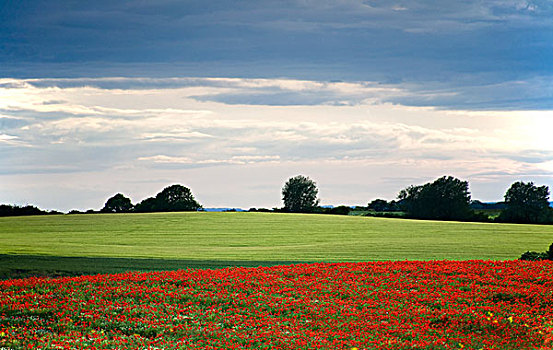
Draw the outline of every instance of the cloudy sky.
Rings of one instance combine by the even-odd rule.
[[[247,1],[145,0],[125,1],[22,0],[0,2],[0,203],[33,204],[45,209],[100,209],[110,196],[120,191],[136,202],[153,195],[168,185],[179,183],[189,187],[204,207],[281,207],[281,190],[287,178],[301,173],[317,181],[322,204],[364,205],[374,198],[394,199],[401,188],[449,174],[469,181],[473,198],[488,201],[501,200],[510,183],[520,180],[553,186],[553,0],[436,1],[432,0],[315,0]]]

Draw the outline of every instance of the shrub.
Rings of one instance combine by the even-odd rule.
[[[351,207],[350,207],[342,205],[336,207],[330,208],[322,208],[322,213],[326,214],[343,215],[348,215],[351,210],[352,210]]]
[[[544,260],[553,260],[553,244],[551,244],[548,251],[544,252],[540,252],[528,251],[522,254],[519,260],[533,261]]]
[[[548,260],[548,256],[547,253],[543,252],[528,251],[524,253],[523,253],[519,259],[520,260],[531,261]]]

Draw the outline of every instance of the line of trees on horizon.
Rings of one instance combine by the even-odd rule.
[[[376,199],[368,203],[366,207],[332,206],[323,207],[319,205],[318,190],[316,182],[302,174],[288,179],[282,189],[283,208],[250,208],[248,211],[273,212],[336,214],[347,215],[353,210],[364,210],[369,212],[365,215],[400,217],[417,219],[498,222],[541,224],[553,224],[553,210],[549,203],[549,188],[545,186],[538,186],[531,182],[526,183],[521,181],[514,182],[504,195],[504,201],[492,204],[471,200],[468,182],[449,176],[444,176],[423,185],[412,185],[400,191],[395,200]],[[204,210],[202,206],[194,197],[190,189],[177,183],[165,188],[154,197],[147,198],[136,204],[120,192],[108,199],[103,208],[98,212],[106,213],[200,211]],[[62,214],[55,211],[47,212],[30,205],[23,207],[8,205],[0,205],[0,216],[42,215],[47,214]],[[490,218],[485,210],[492,210],[498,212],[497,216]],[[85,213],[98,213],[91,209]],[[72,210],[69,214],[82,212]]]
[[[553,210],[549,203],[549,190],[547,186],[537,186],[532,182],[525,183],[521,181],[513,183],[504,196],[504,202],[491,205],[477,201],[471,201],[468,181],[463,181],[451,176],[443,176],[434,181],[421,185],[412,185],[400,191],[397,197],[397,201],[388,201],[381,199],[374,200],[368,204],[367,209],[375,212],[384,213],[379,216],[386,216],[399,217],[395,213],[402,212],[401,217],[417,219],[466,221],[541,224],[553,224]],[[317,197],[318,191],[314,181],[303,175],[299,175],[288,180],[282,191],[284,204],[283,212],[317,212],[339,214],[318,206],[319,201]],[[499,210],[499,215],[492,219],[485,213],[481,211],[486,209]]]
[[[51,215],[64,214],[58,211],[45,211],[35,206],[29,205],[22,206],[5,204],[0,204],[0,217],[15,216],[20,216],[43,215]]]
[[[130,199],[119,193],[109,198],[100,212],[105,213],[121,213],[136,212],[140,213],[155,212],[197,211],[201,210],[202,206],[195,199],[190,189],[179,184],[175,184],[165,188],[154,197],[147,198],[133,206]]]
[[[553,223],[553,210],[549,203],[549,190],[547,186],[537,186],[532,182],[525,183],[521,181],[514,182],[505,194],[503,203],[497,203],[493,206],[487,205],[481,202],[472,202],[468,182],[449,176],[444,176],[432,182],[417,186],[411,186],[401,191],[398,195],[400,206],[410,217],[420,219],[452,220],[467,221],[490,221],[488,215],[474,208],[501,210],[498,215],[492,221],[510,223],[548,224]]]

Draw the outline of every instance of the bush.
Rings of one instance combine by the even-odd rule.
[[[544,252],[526,251],[528,252],[523,253],[519,259],[520,260],[531,261],[548,260],[548,254]]]
[[[336,207],[330,208],[322,208],[322,213],[325,214],[344,215],[348,215],[351,210],[352,210],[351,207],[350,207],[342,205]]]
[[[546,260],[553,260],[553,244],[551,244],[548,251],[544,252],[540,252],[528,251],[522,254],[519,260],[533,261]]]

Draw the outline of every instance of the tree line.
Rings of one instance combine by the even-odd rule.
[[[471,221],[490,221],[516,223],[553,224],[553,209],[549,204],[549,190],[547,186],[538,186],[531,182],[526,183],[521,181],[513,183],[504,196],[504,202],[490,204],[471,200],[468,182],[449,176],[444,176],[423,185],[412,185],[399,191],[396,199],[391,201],[376,199],[368,203],[366,207],[351,207],[347,206],[323,207],[319,206],[318,189],[315,181],[303,175],[298,175],[287,180],[282,189],[283,208],[250,208],[249,211],[337,214],[347,215],[353,210],[368,210],[367,215],[401,217],[417,219]],[[100,212],[105,213],[200,211],[204,209],[194,197],[190,189],[176,183],[165,188],[155,196],[147,198],[134,205],[124,194],[118,193],[108,199]],[[46,212],[32,206],[21,207],[8,205],[0,205],[0,216],[59,214],[59,212]],[[500,213],[491,219],[484,210],[494,210]],[[81,213],[76,210],[68,213]],[[86,213],[95,213],[93,209]]]
[[[444,176],[433,181],[422,185],[412,185],[400,191],[397,196],[397,200],[389,201],[381,199],[374,200],[367,205],[368,210],[382,213],[401,212],[403,217],[417,219],[469,221],[490,221],[510,223],[549,224],[553,223],[553,210],[549,203],[549,190],[547,186],[537,186],[532,182],[527,183],[520,181],[513,183],[504,195],[504,203],[488,204],[471,200],[468,182],[449,176]],[[316,184],[310,179],[301,175],[288,180],[283,189],[284,210],[291,212],[319,212]],[[476,209],[493,209],[501,211],[497,217],[490,219],[488,215]],[[399,216],[394,214],[389,216]]]
[[[39,215],[43,215],[62,214],[57,211],[50,211],[48,212],[31,205],[22,206],[5,204],[0,204],[0,217],[13,216],[22,216]]]
[[[101,211],[104,213],[120,213],[137,212],[141,213],[150,212],[164,212],[187,211],[199,211],[202,207],[195,199],[190,189],[179,184],[175,184],[165,188],[154,197],[150,197],[143,200],[135,205],[133,205],[130,199],[119,193],[108,199]]]

